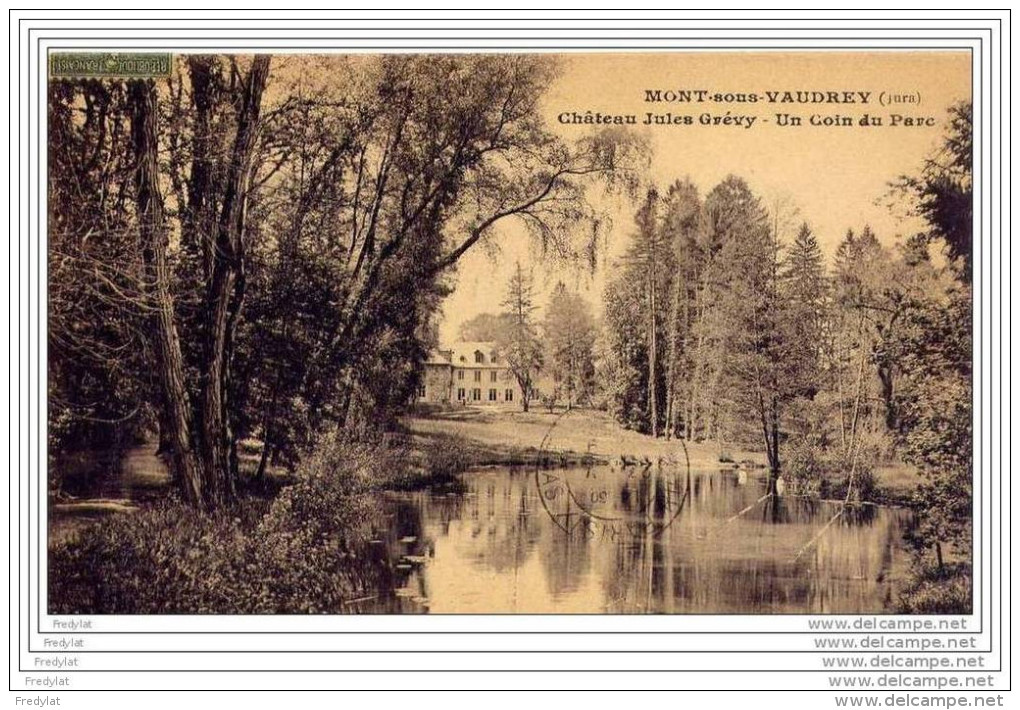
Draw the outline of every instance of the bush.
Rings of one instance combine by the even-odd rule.
[[[820,497],[825,483],[826,458],[820,448],[800,440],[790,445],[786,453],[785,474],[790,492],[797,495]]]
[[[905,614],[972,614],[972,574],[970,566],[965,564],[946,565],[941,569],[935,566],[927,566],[919,567],[906,587],[900,593],[896,611]]]
[[[876,481],[874,471],[871,465],[862,461],[858,461],[854,473],[853,488],[850,492],[849,501],[854,503],[874,500],[876,489]],[[826,480],[822,488],[822,496],[826,498],[847,499],[847,489],[849,482],[849,466],[842,471],[838,471],[839,475],[831,480]]]
[[[50,613],[126,614],[209,613],[342,613],[348,600],[389,588],[390,567],[387,559],[373,557],[367,540],[373,509],[367,491],[387,464],[386,451],[379,455],[367,446],[341,445],[331,440],[304,460],[295,484],[284,488],[273,501],[247,500],[211,514],[177,503],[166,503],[131,514],[110,518],[82,531],[77,538],[51,550],[49,563]]]
[[[412,461],[406,450],[402,448],[400,456],[395,458],[387,468],[382,479],[376,482],[377,487],[393,490],[407,491],[428,489],[442,489],[446,491],[463,491],[467,488],[459,476],[474,463],[472,450],[460,438],[449,436],[436,436],[423,439],[417,445],[417,461]]]
[[[828,499],[845,499],[850,481],[850,471],[853,466],[853,486],[850,497],[851,502],[871,501],[874,497],[876,484],[870,456],[866,450],[859,451],[856,466],[844,462],[834,452],[808,440],[797,440],[789,444],[785,452],[784,476],[792,494]]]

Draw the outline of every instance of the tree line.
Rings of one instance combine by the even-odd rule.
[[[950,108],[948,134],[917,176],[900,176],[890,183],[890,199],[925,221],[927,227],[890,248],[867,226],[847,230],[828,264],[815,234],[788,199],[763,200],[738,176],[729,176],[703,196],[689,179],[675,181],[663,192],[649,187],[637,206],[629,246],[614,268],[605,292],[603,317],[597,324],[585,299],[558,283],[540,320],[530,277],[518,264],[508,283],[503,313],[481,315],[462,325],[463,339],[497,341],[522,389],[537,392],[548,405],[583,402],[608,411],[623,425],[659,438],[715,442],[724,461],[732,446],[765,452],[772,492],[782,476],[799,492],[817,495],[824,484],[848,502],[866,500],[874,493],[874,468],[902,461],[916,467],[921,477],[912,502],[920,514],[909,536],[919,552],[932,554],[939,569],[944,567],[943,545],[950,545],[956,555],[969,558],[972,477],[971,150],[970,106],[962,103]]]
[[[649,188],[636,211],[630,245],[606,290],[604,322],[596,348],[596,381],[605,406],[623,425],[657,436],[719,442],[722,457],[731,444],[765,452],[772,485],[783,475],[811,485],[823,471],[840,477],[846,500],[867,498],[874,466],[899,458],[917,467],[922,477],[915,501],[921,514],[913,539],[919,549],[933,552],[942,567],[944,543],[969,556],[971,491],[972,318],[971,313],[972,201],[970,105],[960,104],[950,109],[948,134],[918,175],[897,177],[890,185],[890,198],[925,220],[927,227],[890,249],[867,227],[846,232],[829,266],[808,222],[795,223],[789,200],[764,201],[740,177],[730,176],[703,196],[689,180],[677,180],[663,192]]]

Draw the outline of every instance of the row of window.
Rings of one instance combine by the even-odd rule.
[[[474,382],[482,382],[482,373],[479,369],[473,372]],[[497,382],[498,371],[494,370],[490,372],[490,382]],[[463,380],[465,371],[463,370],[457,370],[457,380]]]
[[[482,390],[478,388],[471,389],[471,401],[482,401]],[[467,393],[465,388],[458,388],[457,393],[457,401],[467,401]],[[494,388],[488,389],[488,401],[498,401],[498,391]],[[511,402],[514,397],[514,390],[509,388],[504,390],[504,401]],[[418,397],[423,399],[426,395],[426,386],[423,384],[418,387]]]
[[[471,401],[482,401],[482,390],[478,388],[471,389]],[[498,401],[498,394],[497,389],[493,388],[488,390],[488,401]],[[465,388],[458,388],[457,393],[457,401],[463,401],[467,400]],[[504,393],[504,401],[513,401],[513,389],[506,389]]]

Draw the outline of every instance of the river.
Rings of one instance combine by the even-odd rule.
[[[881,613],[887,610],[910,561],[902,542],[906,511],[867,505],[841,515],[841,504],[790,496],[768,497],[762,478],[733,470],[687,471],[635,467],[620,469],[601,466],[592,468],[550,469],[495,468],[465,473],[466,494],[381,494],[381,511],[374,543],[397,571],[395,590],[355,602],[350,612],[490,613]]]

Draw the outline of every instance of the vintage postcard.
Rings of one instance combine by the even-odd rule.
[[[217,53],[51,49],[45,85],[46,453],[46,611],[55,615],[629,614],[969,614],[974,610],[973,57],[969,49],[657,49]]]

